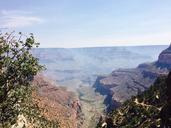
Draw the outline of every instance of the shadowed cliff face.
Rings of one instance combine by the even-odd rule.
[[[134,128],[170,128],[171,126],[171,105],[170,98],[171,100],[170,93],[171,78],[171,74],[170,72],[168,76],[161,76],[157,78],[157,79],[151,87],[147,90],[125,102],[122,106],[117,109],[113,111],[105,118],[101,118],[97,126],[99,128],[103,128],[102,126],[105,122],[107,126],[106,128]]]
[[[171,47],[170,47],[160,53],[158,61],[153,63],[147,64],[140,64],[137,68],[133,69],[121,69],[113,71],[112,73],[107,76],[101,76],[98,78],[97,79],[93,87],[95,87],[96,91],[99,92],[104,95],[107,95],[108,100],[106,99],[109,102],[106,102],[104,101],[107,106],[108,106],[108,110],[114,109],[114,108],[118,107],[118,104],[122,103],[133,96],[134,96],[148,89],[154,82],[159,75],[168,73],[168,70],[171,66]]]

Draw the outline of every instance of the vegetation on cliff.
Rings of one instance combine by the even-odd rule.
[[[159,127],[163,128],[167,128],[171,127],[171,73],[169,73],[168,77],[164,76],[159,77],[155,82],[154,85],[144,92],[134,97],[127,101],[119,108],[111,112],[108,116],[105,121],[101,119],[97,127],[101,128],[103,124],[105,127],[112,128],[130,128],[134,127],[141,128],[155,128]]]
[[[34,57],[31,53],[32,48],[36,47],[40,44],[37,44],[32,33],[29,37],[25,36],[21,33],[20,32],[18,36],[17,34],[16,36],[14,32],[10,33],[0,33],[0,127],[7,128],[11,127],[14,128],[19,126],[22,127],[58,127],[58,123],[51,121],[47,120],[42,114],[41,116],[41,111],[36,104],[33,103],[32,98],[32,92],[33,92],[32,88],[31,83],[34,77],[39,71],[43,69],[43,66],[40,65],[38,59]]]

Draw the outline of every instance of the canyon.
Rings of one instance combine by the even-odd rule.
[[[133,96],[135,96],[146,90],[153,84],[157,77],[159,77],[161,75],[167,75],[171,65],[171,60],[170,62],[171,56],[171,47],[170,45],[167,49],[162,51],[159,55],[158,60],[153,62],[149,63],[140,64],[137,68],[129,69],[119,69],[114,71],[110,74],[107,76],[102,76],[98,77],[93,87],[97,89],[95,90],[98,92],[100,92],[100,94],[107,95],[105,104],[109,107],[107,108],[109,111],[118,107],[127,100],[131,98]]]
[[[78,128],[82,127],[85,128],[91,128],[95,127],[98,122],[101,115],[105,115],[105,113],[119,106],[127,99],[136,94],[148,88],[157,76],[161,73],[165,73],[164,69],[161,70],[154,65],[153,61],[157,60],[159,53],[163,50],[167,48],[167,46],[138,46],[134,47],[110,47],[88,48],[74,48],[70,49],[56,48],[51,49],[46,48],[34,49],[33,54],[39,59],[41,64],[45,65],[46,70],[42,72],[43,76],[53,81],[58,88],[64,88],[68,91],[73,93],[80,105],[82,114],[81,118],[77,118],[76,120],[82,119],[81,125],[78,126]],[[55,93],[59,93],[57,91],[53,91],[53,87],[52,89],[44,89],[44,96],[52,95],[54,101],[55,99]],[[108,75],[113,69],[114,71],[109,75]],[[60,95],[64,95],[61,92]],[[58,105],[58,102],[55,104]],[[53,92],[52,94],[49,92]],[[143,79],[143,81],[140,80]]]

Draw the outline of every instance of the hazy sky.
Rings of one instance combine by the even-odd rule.
[[[25,33],[33,33],[41,44],[41,47],[80,47],[103,46],[128,45],[143,45],[168,44],[171,40],[171,0],[1,0],[0,5],[0,28],[8,27],[8,30],[12,30],[21,31]]]

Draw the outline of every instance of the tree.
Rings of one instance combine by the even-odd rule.
[[[167,102],[162,108],[160,112],[161,123],[161,127],[168,128],[170,128],[171,124],[171,72],[170,72],[166,80],[166,85],[167,89],[166,87],[167,91],[166,89]]]
[[[20,112],[20,103],[24,101],[26,97],[26,94],[30,88],[30,83],[38,72],[44,68],[40,65],[37,58],[35,58],[32,54],[32,49],[39,46],[39,42],[37,44],[32,33],[27,37],[20,33],[16,35],[14,31],[10,33],[0,33],[0,126],[4,127],[8,125],[10,123],[15,123],[16,119],[16,118]]]

